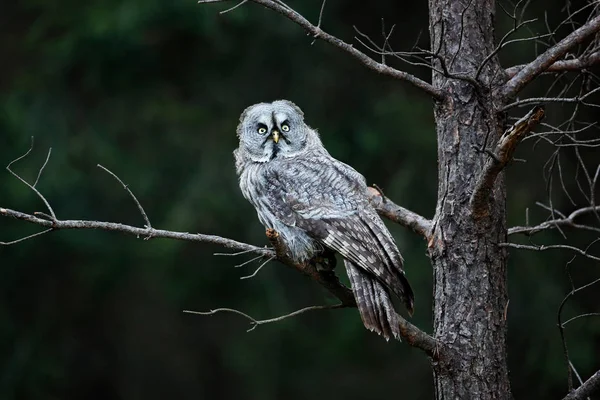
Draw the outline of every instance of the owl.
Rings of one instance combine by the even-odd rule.
[[[279,100],[271,103],[260,103],[248,107],[241,115],[237,131],[240,146],[233,152],[242,195],[255,207],[260,221],[266,228],[274,229],[286,245],[292,259],[298,262],[309,261],[326,251],[340,253],[344,263],[364,326],[388,339],[393,337],[400,339],[399,321],[389,292],[399,296],[411,314],[413,310],[413,293],[403,270],[403,259],[391,235],[376,211],[369,203],[365,178],[350,166],[332,157],[324,147],[317,132],[304,123],[304,114],[298,106],[288,100]]]

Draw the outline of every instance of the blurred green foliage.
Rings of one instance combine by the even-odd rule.
[[[332,154],[355,167],[399,203],[429,217],[434,213],[437,188],[436,143],[431,99],[409,86],[375,74],[334,48],[306,36],[295,24],[252,3],[220,16],[218,12],[233,4],[197,5],[195,1],[121,0],[117,1],[25,0],[3,3],[0,21],[2,59],[0,79],[0,165],[24,153],[35,136],[34,152],[14,168],[27,179],[34,180],[50,146],[53,154],[38,186],[62,219],[95,219],[143,225],[137,209],[120,185],[95,165],[101,164],[116,173],[137,195],[156,228],[215,234],[261,245],[267,243],[255,212],[239,193],[231,153],[236,146],[235,128],[242,109],[255,102],[286,98],[300,105]],[[432,379],[428,361],[419,351],[401,343],[388,343],[363,329],[356,309],[314,312],[246,332],[250,325],[237,315],[221,314],[211,317],[183,314],[182,309],[237,308],[258,318],[277,316],[308,305],[334,302],[325,291],[296,273],[272,261],[254,280],[238,280],[258,265],[233,268],[250,256],[216,257],[217,246],[156,239],[148,241],[105,232],[56,232],[0,250],[0,399],[175,399],[219,398],[265,399],[321,397],[357,399],[399,396],[409,399],[432,399]],[[513,253],[509,267],[510,291],[508,351],[514,394],[524,399],[557,396],[566,391],[566,376],[555,313],[570,285],[564,271],[573,254]],[[323,19],[325,29],[350,42],[354,25],[377,38],[381,31],[381,17],[396,27],[391,43],[395,49],[410,49],[417,38],[427,47],[427,4],[416,2],[409,13],[401,2],[383,1],[367,6],[360,1],[328,2]],[[508,172],[510,225],[524,223],[524,209],[548,197],[541,170],[553,148],[542,145],[520,149],[528,164],[514,164]],[[406,270],[416,292],[415,324],[431,332],[431,271],[422,240],[401,227],[390,226],[406,259]],[[585,377],[598,366],[600,320],[584,319],[566,329],[572,358]],[[45,211],[38,197],[6,172],[0,174],[0,205],[26,212]],[[566,306],[566,315],[600,310],[594,289],[577,296]],[[0,218],[0,240],[14,239],[38,231],[35,226]],[[523,42],[500,54],[506,67],[534,57],[535,46]],[[577,258],[570,265],[577,283],[588,282],[597,272],[597,264]],[[533,3],[527,13],[538,18],[547,8],[550,23],[560,20],[561,1]],[[319,1],[292,3],[312,21],[318,19]],[[429,80],[429,70],[403,64],[401,68]],[[505,33],[513,23],[499,13],[498,32]],[[571,207],[562,193],[555,189],[555,206]],[[572,172],[575,158],[567,154],[562,163]],[[542,210],[531,208],[531,220],[545,218]],[[561,241],[560,236],[547,234],[539,242]],[[536,94],[547,84],[540,80],[528,93]],[[569,234],[574,243],[587,243],[585,237]],[[557,106],[552,118],[565,118]],[[541,21],[533,29],[545,29]]]

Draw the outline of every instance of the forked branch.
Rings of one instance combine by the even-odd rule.
[[[250,321],[251,325],[247,332],[254,330],[258,326],[281,321],[285,319],[299,315],[309,311],[342,308],[347,307],[342,304],[338,304],[334,305],[309,306],[281,316],[263,320],[258,320],[245,313],[235,309],[227,308],[219,308],[205,312],[189,310],[183,310],[184,313],[202,315],[208,316],[223,312],[233,313],[242,316]]]
[[[264,6],[281,14],[303,28],[307,32],[316,39],[321,39],[327,42],[351,55],[358,60],[364,65],[370,69],[384,75],[408,82],[427,93],[437,100],[441,100],[445,97],[444,92],[434,87],[429,83],[410,74],[396,69],[382,63],[376,61],[351,45],[328,33],[321,29],[320,25],[315,25],[308,21],[305,17],[282,2],[270,0],[249,0],[252,2]],[[199,3],[213,3],[227,1],[225,0],[200,0]],[[322,19],[322,11],[319,18]]]
[[[521,226],[513,227],[508,230],[508,235],[519,234],[530,236],[543,231],[564,227],[568,227],[576,229],[586,230],[600,233],[600,227],[577,223],[576,219],[590,213],[600,212],[600,206],[590,206],[581,208],[571,212],[567,217],[551,219],[534,226]]]
[[[517,94],[530,82],[539,75],[547,70],[564,56],[570,50],[577,45],[585,41],[600,30],[600,14],[574,31],[558,43],[547,50],[530,63],[525,66],[506,82],[499,93],[506,99],[513,97]]]
[[[600,50],[589,55],[584,55],[576,59],[560,60],[555,62],[546,68],[545,72],[550,72],[554,73],[556,72],[579,71],[589,68],[596,64],[600,64]],[[521,65],[516,65],[505,70],[509,78],[513,78],[516,74],[525,68],[529,64],[525,64]]]
[[[544,109],[540,107],[536,107],[520,119],[507,131],[502,136],[499,140],[494,151],[489,153],[490,158],[480,176],[470,200],[470,204],[473,215],[477,217],[481,217],[487,215],[488,209],[488,200],[497,177],[504,168],[512,159],[518,145],[521,141],[533,128],[539,124],[544,116]]]

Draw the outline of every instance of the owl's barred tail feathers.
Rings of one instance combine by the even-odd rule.
[[[350,261],[346,260],[344,262],[346,269],[356,300],[358,309],[363,323],[366,328],[379,334],[388,340],[392,337],[401,340],[400,330],[398,316],[395,311],[388,290],[377,280],[366,273],[359,267]]]

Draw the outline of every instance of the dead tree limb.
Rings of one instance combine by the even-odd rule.
[[[490,158],[480,176],[470,200],[471,209],[474,216],[479,217],[486,215],[488,208],[488,199],[498,175],[512,159],[518,145],[521,141],[534,127],[538,125],[544,116],[544,109],[540,107],[536,107],[520,119],[507,131],[502,136],[499,140],[495,150],[489,154]]]
[[[281,14],[301,27],[316,39],[321,39],[346,52],[358,60],[368,68],[383,75],[408,82],[430,95],[437,100],[443,100],[445,96],[444,92],[439,89],[435,88],[429,83],[408,73],[396,69],[382,63],[376,61],[351,45],[332,35],[321,29],[320,25],[315,25],[310,22],[303,16],[288,6],[280,2],[269,0],[249,0],[252,2],[264,6]],[[225,0],[200,0],[199,3],[213,3],[227,1]],[[322,12],[319,17],[322,19]]]
[[[500,95],[506,99],[513,97],[518,93],[537,76],[545,71],[567,53],[571,49],[589,38],[600,30],[600,16],[597,16],[574,31],[558,43],[550,48],[540,55],[534,60],[521,69],[511,78],[506,82],[500,90]]]
[[[392,221],[410,229],[417,234],[422,236],[423,238],[428,239],[431,233],[432,222],[424,217],[414,212],[396,204],[389,199],[380,191],[369,186],[370,201],[372,206],[375,207],[380,215]]]
[[[578,58],[566,60],[560,60],[555,62],[546,68],[545,72],[552,72],[550,73],[573,71],[578,71],[589,68],[600,63],[600,51],[588,55],[584,55]],[[521,65],[517,65],[506,69],[506,72],[509,78],[513,78],[516,74],[525,68],[529,64],[523,64]]]

